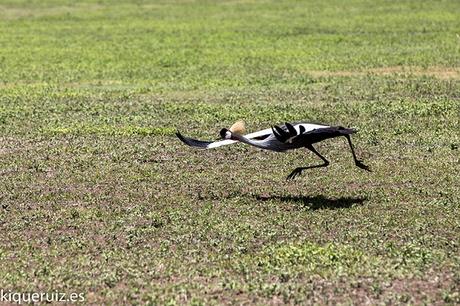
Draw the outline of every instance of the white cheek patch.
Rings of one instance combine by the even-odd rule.
[[[225,135],[226,140],[227,139],[231,139],[231,134],[228,130]]]

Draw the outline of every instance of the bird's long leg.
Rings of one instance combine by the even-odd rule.
[[[293,170],[289,176],[288,175],[287,180],[293,179],[297,176],[301,174],[303,170],[309,169],[322,167],[326,167],[329,165],[329,161],[323,156],[318,152],[317,153],[316,149],[310,144],[305,147],[314,153],[324,161],[324,163],[319,165],[315,165],[306,167],[299,167]]]
[[[371,171],[368,166],[364,165],[361,160],[358,160],[356,156],[350,136],[347,134],[345,135],[343,135],[347,138],[353,157],[354,161],[356,166],[360,168],[368,171],[371,172]]]

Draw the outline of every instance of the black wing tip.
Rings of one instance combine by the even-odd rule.
[[[287,139],[289,135],[288,134],[287,132],[286,132],[280,127],[276,125],[275,124],[272,128],[273,133],[277,139],[279,141],[284,143]]]
[[[300,125],[299,128],[299,135],[304,133],[306,130],[304,126],[302,125]]]
[[[282,141],[282,139],[281,135],[277,133],[274,127],[272,127],[272,131],[274,136],[275,136],[277,140]]]
[[[285,126],[286,126],[289,132],[291,137],[295,136],[296,134],[297,136],[297,131],[295,129],[293,125],[287,122],[285,122]]]

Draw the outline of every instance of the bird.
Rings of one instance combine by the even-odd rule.
[[[357,158],[353,146],[350,135],[358,131],[353,128],[346,128],[342,126],[334,126],[316,123],[289,123],[287,122],[283,125],[275,125],[272,127],[244,135],[245,125],[243,121],[238,121],[228,129],[224,128],[220,130],[220,140],[214,141],[203,141],[183,136],[178,130],[176,136],[184,143],[189,146],[204,149],[210,149],[241,142],[261,149],[279,152],[283,152],[295,149],[305,148],[313,153],[321,159],[323,163],[309,166],[295,168],[287,177],[286,180],[291,180],[302,174],[304,170],[329,166],[330,162],[322,155],[317,151],[313,145],[324,140],[339,137],[343,137],[347,139],[353,158],[355,165],[361,169],[371,172],[370,168]]]

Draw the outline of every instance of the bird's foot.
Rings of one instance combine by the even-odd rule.
[[[361,160],[356,160],[355,163],[356,166],[362,169],[367,171],[372,172],[367,165],[364,165]]]
[[[287,176],[286,180],[291,180],[295,178],[296,177],[301,174],[304,169],[300,167],[295,169]]]

